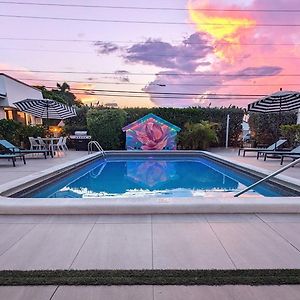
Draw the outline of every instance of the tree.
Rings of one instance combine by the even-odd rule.
[[[37,88],[41,90],[44,98],[48,99],[52,99],[59,102],[69,106],[76,106],[81,107],[82,105],[81,101],[78,99],[76,97],[71,91],[70,93],[70,86],[65,82],[61,84],[57,83],[57,89],[48,90],[45,86],[38,86]]]
[[[208,148],[212,143],[216,143],[218,139],[217,136],[217,130],[219,125],[216,123],[211,123],[207,121],[203,121],[199,123],[186,123],[183,131],[179,134],[178,138],[180,146],[184,149],[195,150],[204,150]]]

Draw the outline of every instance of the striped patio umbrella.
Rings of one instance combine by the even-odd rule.
[[[20,111],[25,112],[39,118],[48,119],[61,119],[59,120],[70,118],[76,116],[76,112],[74,108],[63,104],[59,102],[49,99],[27,99],[14,103],[14,104]]]
[[[300,108],[300,93],[295,91],[282,91],[282,89],[279,91],[263,98],[248,105],[248,111],[254,112],[265,113],[272,113],[290,111]]]
[[[281,113],[294,110],[300,108],[300,93],[295,91],[284,91],[283,92],[281,88],[280,91],[274,93],[259,100],[249,104],[248,107],[248,111],[252,112],[265,113],[279,113],[279,117],[277,119],[277,131],[276,133],[278,139],[279,135],[279,130],[281,123]],[[276,144],[275,147],[276,149]]]

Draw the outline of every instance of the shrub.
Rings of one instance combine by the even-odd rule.
[[[283,125],[280,127],[281,135],[287,139],[290,146],[297,146],[300,142],[300,124],[294,124],[292,125]]]
[[[40,125],[22,125],[19,132],[19,141],[24,143],[23,147],[28,148],[30,144],[28,138],[31,137],[44,137],[46,133],[46,129],[44,126]]]
[[[203,122],[192,124],[194,123],[186,123],[182,132],[178,135],[178,139],[179,145],[181,149],[196,150],[202,150],[206,149],[213,143],[217,143],[218,141],[217,134],[218,124],[214,123],[210,123],[207,121],[201,121]]]
[[[297,116],[296,113],[291,112],[289,113],[282,113],[280,117],[278,113],[263,114],[257,113],[250,113],[249,124],[252,138],[256,141],[257,144],[271,144],[275,142],[280,136],[279,124],[286,125],[291,125],[296,123]]]
[[[122,127],[124,126],[126,119],[126,114],[124,110],[118,109],[109,109],[105,110],[91,109],[87,115],[87,125],[89,133],[93,139],[99,142],[103,148],[107,150],[116,149],[120,149],[124,148],[124,143],[123,146],[121,138],[122,134]]]
[[[20,137],[19,135],[22,128],[22,124],[13,120],[0,119],[0,138],[8,140],[10,142],[18,145],[20,142]]]
[[[65,135],[72,134],[74,134],[75,131],[86,131],[87,129],[87,114],[89,110],[89,107],[85,106],[83,106],[81,107],[76,109],[77,116],[69,119],[64,120],[65,125],[63,130]]]

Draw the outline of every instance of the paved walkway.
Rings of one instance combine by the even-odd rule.
[[[21,178],[28,175],[32,175],[33,173],[38,172],[45,169],[50,168],[56,165],[65,163],[88,154],[87,151],[68,151],[64,153],[60,152],[53,158],[47,157],[49,158],[45,159],[41,155],[37,154],[31,155],[26,155],[26,160],[27,164],[25,166],[21,160],[17,159],[16,166],[17,167],[13,167],[11,162],[4,159],[0,160],[0,170],[1,174],[5,174],[5,176],[0,176],[0,185],[16,179]]]
[[[209,151],[222,156],[225,158],[230,160],[234,162],[246,164],[270,171],[274,171],[282,167],[293,161],[290,159],[286,159],[281,167],[280,163],[280,159],[273,158],[269,158],[265,161],[263,161],[263,158],[257,159],[256,156],[257,153],[249,153],[248,151],[245,157],[237,155],[239,149],[235,148],[227,148],[229,149],[221,148],[213,148]],[[296,165],[296,166],[285,171],[282,174],[296,179],[300,179],[300,163]]]
[[[50,216],[0,216],[0,269],[4,270],[11,269],[23,270],[42,269],[227,269],[280,268],[300,268],[300,215],[237,215],[152,215]]]
[[[80,300],[84,299],[93,300],[184,300],[269,300],[300,300],[300,286],[291,285],[289,286],[261,286],[257,287],[247,286],[222,286],[218,287],[214,286],[148,286],[90,286],[83,287],[65,286],[55,287],[57,286],[35,287],[0,287],[0,299],[19,300]]]

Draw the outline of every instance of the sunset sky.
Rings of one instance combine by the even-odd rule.
[[[0,1],[0,71],[30,84],[54,87],[57,82],[67,81],[79,98],[86,103],[100,103],[115,102],[122,106],[169,106],[174,107],[197,106],[224,106],[235,105],[243,107],[264,95],[277,91],[281,87],[286,90],[299,90],[300,84],[300,17],[299,0],[149,0],[93,0],[61,1],[55,0],[37,1],[19,1]],[[92,95],[86,95],[86,90],[95,90]],[[34,3],[59,5],[33,5]],[[25,6],[19,3],[32,3]],[[111,6],[105,8],[96,6]]]

